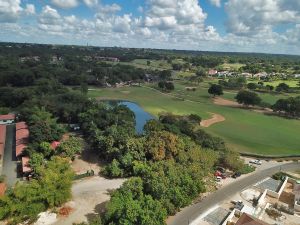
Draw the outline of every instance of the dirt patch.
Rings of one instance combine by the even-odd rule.
[[[234,101],[226,99],[219,97],[215,97],[213,101],[215,105],[226,106],[236,108],[244,109],[259,113],[270,115],[273,115],[274,113],[272,109],[268,108],[264,108],[257,106],[245,106]]]
[[[205,120],[201,121],[200,124],[203,127],[208,127],[216,123],[217,123],[225,121],[225,117],[221,116],[223,115],[212,113],[212,118]]]
[[[241,107],[242,105],[234,101],[226,99],[219,97],[215,97],[213,100],[214,104],[224,106],[237,107]]]

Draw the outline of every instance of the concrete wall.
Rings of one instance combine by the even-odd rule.
[[[296,203],[298,202],[296,201],[295,200],[294,208],[296,211],[300,211],[300,205]]]
[[[258,206],[262,206],[265,202],[265,197],[267,193],[268,190],[266,189],[261,195],[258,200]]]

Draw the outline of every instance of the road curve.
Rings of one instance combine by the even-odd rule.
[[[173,217],[168,220],[168,225],[188,225],[200,215],[215,205],[221,202],[226,200],[235,194],[239,192],[247,187],[252,185],[265,178],[281,170],[284,171],[291,171],[295,170],[300,169],[300,162],[294,162],[292,163],[282,164],[281,166],[277,166],[266,169],[252,175],[245,177],[238,178],[237,182],[232,183],[218,190],[204,199],[200,202],[189,206],[184,208]]]

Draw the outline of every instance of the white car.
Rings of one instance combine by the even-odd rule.
[[[262,162],[259,160],[251,160],[248,162],[254,164],[258,165],[262,165]]]

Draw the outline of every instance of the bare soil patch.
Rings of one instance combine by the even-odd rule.
[[[208,127],[216,123],[217,123],[225,121],[225,117],[221,116],[223,115],[212,113],[212,118],[205,120],[201,121],[200,124],[203,127]]]
[[[256,112],[265,114],[272,115],[274,114],[273,110],[269,108],[264,108],[256,106],[245,106],[234,101],[226,99],[219,97],[215,97],[213,101],[215,105],[226,106],[236,108],[245,109]]]
[[[242,105],[234,101],[226,99],[219,97],[215,97],[213,100],[214,104],[223,106],[238,107],[242,107]]]

